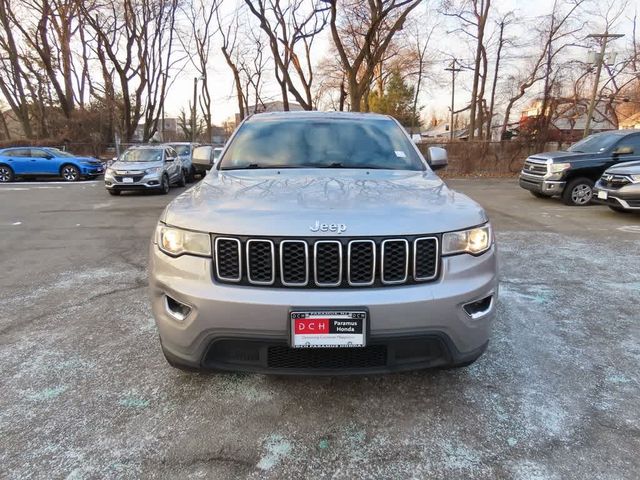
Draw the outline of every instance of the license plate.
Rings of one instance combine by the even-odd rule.
[[[363,310],[313,310],[303,311],[295,310],[290,313],[291,335],[291,347],[296,348],[347,348],[364,347],[366,343],[367,311]]]
[[[123,183],[132,183],[134,182],[133,178],[129,177],[124,177],[123,179]]]
[[[608,192],[600,190],[599,190],[597,194],[597,197],[600,199],[606,200],[608,196]]]

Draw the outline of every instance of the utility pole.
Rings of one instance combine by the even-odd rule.
[[[601,46],[599,54],[596,60],[596,76],[594,82],[590,104],[588,108],[587,116],[583,135],[583,139],[589,135],[592,118],[595,107],[597,96],[601,72],[603,64],[608,38],[620,38],[624,36],[624,34],[613,34],[606,32],[602,34],[591,34],[586,37],[589,38],[598,38],[601,42]]]
[[[194,77],[193,95],[192,114],[191,121],[192,119],[191,132],[191,142],[195,142],[196,121],[196,117],[197,89],[198,77]]]
[[[450,120],[450,140],[453,141],[454,137],[454,115],[455,93],[455,83],[456,73],[464,69],[456,66],[458,60],[454,57],[451,62],[450,67],[446,68],[445,67],[445,71],[450,71],[452,76],[452,89],[451,100],[450,113],[451,111]]]

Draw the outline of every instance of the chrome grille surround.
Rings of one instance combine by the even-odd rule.
[[[342,269],[343,263],[342,242],[335,240],[317,240],[314,245],[313,266],[314,264],[314,277],[315,285],[321,287],[338,287],[342,282]],[[338,245],[338,257],[339,259],[337,281],[335,282],[321,282],[318,278],[318,272],[320,267],[327,268],[327,266],[319,263],[318,249],[325,245]]]
[[[376,245],[374,241],[369,239],[361,240],[356,240],[350,240],[348,244],[348,248],[347,275],[347,281],[350,286],[370,286],[375,283],[376,263]],[[370,244],[371,246],[372,259],[371,266],[371,280],[366,282],[360,282],[352,280],[352,249],[355,244]]]
[[[240,282],[242,278],[242,245],[239,239],[228,237],[215,237],[214,248],[216,274],[218,278],[223,281],[236,282]],[[237,252],[238,272],[236,276],[222,275],[220,271],[221,262],[220,259],[220,244],[224,242],[235,242],[237,246]],[[227,255],[233,255],[232,251]]]
[[[250,239],[246,241],[246,269],[248,282],[255,285],[271,285],[275,282],[276,270],[275,250],[273,241],[264,239]],[[271,259],[267,259],[267,263],[270,264],[270,270],[271,274],[269,280],[263,280],[252,278],[252,268],[259,268],[252,265],[257,262],[251,260],[252,248],[253,245],[265,245],[265,244],[269,246],[270,254]]]
[[[381,248],[381,272],[380,276],[383,284],[389,285],[405,283],[407,281],[409,273],[409,244],[407,240],[402,238],[395,238],[382,241]],[[391,253],[387,253],[386,249],[388,245],[391,246],[387,248],[394,248],[390,245],[403,245],[405,250],[404,261],[404,274],[402,277],[388,280],[385,270],[385,265],[389,272],[392,268],[397,269],[398,265],[391,266],[391,258],[390,260]]]
[[[405,237],[335,237],[331,238],[313,237],[255,237],[212,234],[214,249],[213,279],[222,283],[230,283],[255,287],[292,288],[369,288],[418,284],[438,279],[441,269],[440,235],[409,235]]]

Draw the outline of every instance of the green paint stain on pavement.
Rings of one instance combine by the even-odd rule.
[[[517,440],[515,438],[511,437],[510,436],[507,440],[507,442],[510,447],[514,447],[517,443]]]
[[[319,443],[319,448],[323,450],[328,449],[329,447],[329,441],[326,439],[321,439]]]
[[[45,400],[50,400],[57,397],[63,393],[67,390],[67,386],[59,386],[51,388],[47,388],[39,392],[30,395],[27,397],[31,400],[38,400],[36,401]]]
[[[144,399],[131,396],[127,396],[119,401],[118,403],[123,406],[130,408],[145,408],[149,406],[149,401]]]

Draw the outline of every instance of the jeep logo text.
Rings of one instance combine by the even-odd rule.
[[[321,223],[318,221],[316,221],[315,224],[309,227],[312,232],[334,232],[340,234],[347,230],[346,224],[339,224],[333,223],[329,224],[325,223]]]

